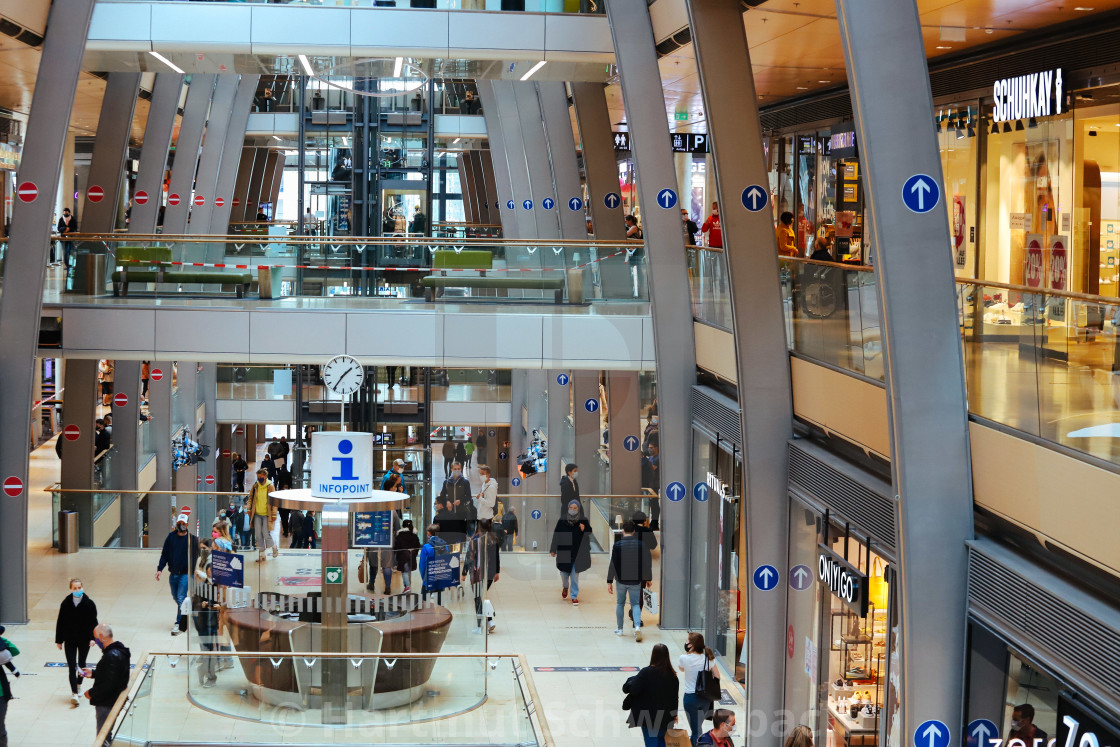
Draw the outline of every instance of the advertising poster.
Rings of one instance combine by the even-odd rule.
[[[352,517],[353,541],[353,547],[391,547],[393,538],[392,521],[393,510],[365,512],[355,512]]]
[[[439,589],[443,588],[456,587],[460,585],[460,552],[434,556],[429,560],[426,568],[427,572],[427,577],[425,581],[429,588]]]
[[[1042,236],[1038,234],[1026,234],[1026,254],[1024,270],[1024,285],[1033,288],[1041,288],[1043,283],[1043,256]]]
[[[239,588],[244,588],[244,559],[243,555],[216,550],[212,550],[211,555],[211,574],[212,582],[217,585]]]

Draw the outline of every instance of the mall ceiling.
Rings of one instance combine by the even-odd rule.
[[[743,14],[760,102],[764,105],[845,84],[846,78],[834,0],[769,0]],[[927,58],[934,59],[1009,38],[1020,33],[1120,9],[1119,0],[918,0]],[[691,43],[662,58],[659,63],[665,94],[667,119],[673,131],[704,131],[706,127],[692,47]],[[0,35],[0,108],[25,114],[29,109],[41,52],[7,36]],[[105,82],[88,71],[82,75],[70,125],[78,135],[94,134]],[[625,117],[617,81],[606,87],[612,122],[625,130]],[[148,102],[140,100],[133,128],[134,143],[141,140]],[[489,77],[505,63],[472,61],[471,65],[480,76]],[[433,70],[449,66],[458,78],[464,76],[457,61],[431,61]],[[675,120],[676,112],[686,112],[687,120]],[[684,0],[655,0],[659,3],[680,3]]]

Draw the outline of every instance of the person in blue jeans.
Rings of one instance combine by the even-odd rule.
[[[556,566],[561,576],[562,584],[561,598],[567,598],[570,588],[572,606],[578,606],[579,602],[578,574],[589,569],[591,565],[590,544],[592,531],[589,520],[583,514],[582,505],[578,499],[568,501],[566,514],[557,523],[551,540],[550,553],[555,559]]]
[[[615,594],[614,583],[618,584],[616,611],[616,626],[615,634],[621,636],[623,632],[623,620],[625,608],[628,598],[635,630],[635,641],[642,642],[641,599],[642,588],[652,584],[652,559],[650,551],[646,543],[636,535],[636,526],[633,520],[627,520],[623,525],[623,536],[614,544],[607,574],[608,593]]]
[[[169,583],[171,594],[176,604],[176,611],[171,633],[174,637],[180,634],[181,607],[188,594],[190,578],[197,563],[199,554],[199,539],[188,532],[189,517],[185,514],[181,514],[177,517],[175,530],[169,533],[164,542],[155,577],[158,582],[165,567],[169,570]]]
[[[691,742],[695,746],[702,733],[702,729],[705,718],[715,704],[696,691],[696,683],[698,674],[706,669],[719,675],[713,651],[706,647],[703,635],[697,632],[690,632],[685,643],[685,653],[679,657],[679,668],[683,673],[683,705],[690,731]]]
[[[641,727],[645,747],[666,747],[666,731],[676,722],[679,684],[677,675],[671,664],[667,647],[660,643],[653,646],[649,666],[643,668],[624,683],[622,690],[628,696],[623,703],[623,708],[630,711],[627,721],[629,728]]]

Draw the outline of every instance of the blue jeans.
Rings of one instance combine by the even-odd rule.
[[[665,736],[665,731],[653,731],[648,725],[642,725],[641,728],[645,747],[666,747]]]
[[[188,595],[190,574],[183,574],[169,573],[169,579],[170,591],[176,603],[176,611],[174,623],[177,627],[180,623],[180,613],[181,605]]]
[[[632,619],[636,628],[641,628],[641,585],[616,584],[616,617],[617,629],[623,629],[624,612],[627,596],[629,596]]]
[[[710,702],[693,693],[685,693],[683,697],[683,706],[690,731],[690,739],[693,745],[695,745],[702,732],[704,717],[709,707]]]
[[[579,589],[578,582],[578,572],[574,571],[567,573],[560,570],[560,574],[562,579],[563,588],[568,589],[570,584],[571,596],[573,599],[578,598]]]

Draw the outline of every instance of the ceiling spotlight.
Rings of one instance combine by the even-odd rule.
[[[995,135],[999,134],[999,127],[998,123],[993,123],[992,128],[990,133],[991,135]]]
[[[1003,133],[1006,134],[1011,132],[1011,128],[1010,123],[1005,121],[1003,124]]]
[[[962,139],[965,137],[965,133],[963,129],[958,128],[955,133],[957,141],[958,140]]]
[[[1024,126],[1022,122],[1022,120],[1017,120],[1015,130],[1018,131],[1022,131],[1024,130]]]

